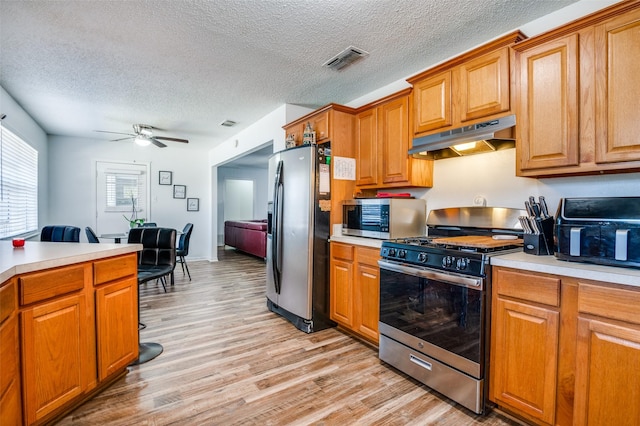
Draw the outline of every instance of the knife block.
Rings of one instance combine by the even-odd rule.
[[[542,231],[540,234],[523,234],[524,246],[524,252],[528,254],[539,255],[554,255],[554,226],[555,220],[552,216],[544,219],[538,218],[536,219],[536,223]]]

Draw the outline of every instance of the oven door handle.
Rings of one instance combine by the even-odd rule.
[[[428,269],[422,269],[418,267],[410,266],[384,260],[379,260],[378,264],[382,270],[383,269],[427,279],[437,280],[451,284],[463,286],[483,290],[483,278],[466,276],[459,274],[450,274]]]

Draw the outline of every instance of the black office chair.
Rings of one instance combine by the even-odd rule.
[[[136,228],[131,228],[128,235],[128,243],[143,244],[143,249],[138,254],[138,285],[155,279],[160,280],[166,293],[166,285],[165,287],[166,276],[171,275],[173,285],[173,272],[176,262],[176,230],[168,228],[157,228],[140,227]],[[139,358],[131,364],[137,365],[150,361],[162,353],[163,349],[162,345],[155,343],[139,343]],[[145,326],[140,322],[140,292],[138,292],[138,308],[139,322],[142,328]]]
[[[42,228],[40,241],[57,242],[80,242],[80,228],[78,227],[62,225],[54,225],[52,226],[46,226]]]
[[[190,273],[186,261],[185,257],[188,255],[190,238],[193,228],[193,223],[187,223],[184,228],[181,236],[180,237],[178,247],[176,251],[176,255],[177,257],[176,262],[182,263],[181,264],[184,276],[185,270],[185,266],[190,282],[191,280]]]
[[[86,227],[85,230],[88,242],[91,243],[98,243],[100,242],[97,236],[91,227]]]
[[[138,227],[157,227],[157,224],[154,222],[146,222],[142,224]]]

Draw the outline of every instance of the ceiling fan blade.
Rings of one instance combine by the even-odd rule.
[[[114,139],[109,141],[121,141],[125,140],[132,139],[135,137],[133,136],[127,136],[129,137]]]
[[[148,139],[156,146],[160,148],[165,148],[167,145],[159,141],[158,141],[156,137],[152,137]]]
[[[94,132],[106,133],[115,134],[127,135],[133,137],[134,137],[137,135],[129,133],[115,132],[108,131],[94,130]]]
[[[189,141],[185,139],[174,138],[168,137],[154,136],[155,139],[162,140],[172,141],[175,142],[188,143]]]

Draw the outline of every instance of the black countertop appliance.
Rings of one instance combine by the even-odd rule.
[[[591,198],[567,198],[561,199],[556,217],[556,228],[557,250],[555,254],[558,259],[570,261],[593,263],[612,266],[640,268],[640,197],[593,197]]]

